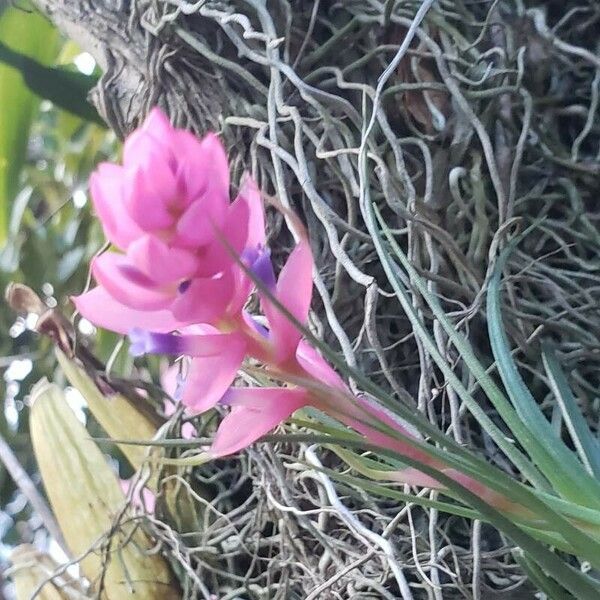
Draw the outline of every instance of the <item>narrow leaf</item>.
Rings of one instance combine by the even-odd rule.
[[[518,546],[527,552],[541,568],[548,572],[580,600],[597,600],[600,589],[600,584],[589,577],[572,569],[558,556],[520,527],[501,510],[494,508],[476,494],[447,475],[431,466],[420,463],[404,456],[402,460],[436,479],[449,489],[462,502],[481,514],[484,519],[506,534]],[[571,526],[559,515],[555,513],[554,524],[559,532],[565,536],[565,540],[577,549],[577,553],[585,557],[594,565],[600,564],[600,558],[596,553],[600,545],[598,541],[577,530]],[[262,438],[266,441],[304,442],[308,436],[313,443],[316,436],[291,435],[283,436],[272,435]],[[393,457],[395,453],[364,442],[361,446],[374,452]],[[541,502],[531,494],[530,503],[532,510],[547,510],[552,513],[549,508],[540,506]],[[347,440],[339,440],[339,443],[349,447],[357,447],[357,444]],[[323,436],[322,443],[331,444],[332,440],[327,436]],[[522,492],[528,492],[523,487]]]
[[[526,450],[547,479],[551,481],[557,491],[567,498],[572,497],[576,501],[576,491],[582,488],[587,491],[586,497],[592,506],[599,506],[596,498],[600,498],[600,484],[589,477],[571,452],[570,471],[565,470],[558,457],[568,460],[568,455],[548,444],[529,428],[528,424],[509,402],[478,359],[471,345],[464,335],[460,333],[446,315],[437,298],[429,292],[426,284],[416,271],[396,241],[375,207],[377,217],[389,243],[400,262],[446,332],[467,366],[515,437]],[[541,489],[547,489],[544,480],[540,480],[538,475],[516,450],[506,443],[496,426],[490,423],[487,415],[481,415],[481,409],[464,389],[445,361],[440,355],[431,337],[417,317],[387,252],[383,248],[380,256],[389,278],[401,300],[403,307],[419,331],[421,338],[434,359],[449,381],[474,415],[502,450],[534,485]]]
[[[23,81],[20,73],[9,66],[0,63],[0,248],[6,241],[7,229],[11,206],[18,189],[19,175],[25,160],[30,127],[38,106],[39,100],[27,87]],[[7,7],[0,16],[0,40],[6,45],[25,56],[44,64],[50,63],[56,57],[58,35],[51,23],[37,13],[30,13],[20,9]]]
[[[374,236],[379,256],[389,281],[417,334],[448,382],[480,424],[504,453],[529,481],[539,489],[549,489],[548,483],[535,467],[514,445],[491,419],[468,391],[439,351],[433,338],[416,312],[407,291],[397,272],[398,267],[384,247],[380,232],[375,229]],[[430,294],[424,282],[412,267],[407,258],[396,243],[381,216],[377,212],[377,218],[392,249],[431,308],[437,318],[460,353],[467,366],[471,370],[486,392],[491,402],[519,441],[527,440],[531,437],[526,427],[519,419],[514,410],[487,374],[466,340],[459,333],[450,321],[434,296]],[[533,445],[536,440],[530,440]]]
[[[519,418],[531,432],[535,442],[525,446],[557,491],[564,498],[596,507],[600,507],[600,483],[589,476],[582,464],[556,433],[544,415],[521,377],[511,353],[502,320],[500,302],[501,273],[513,249],[527,232],[523,233],[507,246],[499,256],[489,283],[487,297],[487,316],[489,337],[493,353],[501,379]],[[543,453],[539,452],[538,446],[543,447]]]
[[[586,421],[581,412],[563,371],[553,351],[548,347],[544,347],[542,351],[543,364],[551,386],[560,408],[566,425],[581,460],[591,474],[600,480],[600,444],[598,440],[592,433]]]
[[[14,69],[19,72],[25,84],[31,92],[40,98],[49,100],[59,107],[83,119],[106,127],[105,123],[91,104],[87,100],[88,93],[97,82],[97,77],[81,73],[65,67],[46,66],[34,59],[12,48],[0,41],[0,61],[5,65]]]

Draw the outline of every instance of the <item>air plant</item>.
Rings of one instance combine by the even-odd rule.
[[[190,366],[178,395],[189,414],[199,414],[218,405],[229,408],[209,447],[199,447],[193,455],[170,462],[193,465],[237,452],[257,441],[296,413],[312,433],[284,436],[286,440],[311,441],[329,445],[360,474],[369,478],[438,489],[448,499],[443,501],[410,496],[411,501],[488,521],[514,540],[520,562],[537,585],[551,595],[565,589],[578,598],[598,598],[600,587],[595,579],[574,569],[557,549],[600,569],[600,493],[598,444],[585,425],[554,356],[546,349],[543,358],[577,451],[571,450],[547,421],[519,375],[504,334],[499,307],[500,273],[515,240],[499,258],[488,288],[488,333],[506,396],[407,259],[375,207],[370,207],[369,227],[382,265],[402,307],[450,386],[521,475],[521,481],[483,460],[477,453],[455,442],[413,409],[402,404],[354,368],[347,365],[307,328],[314,264],[309,241],[299,220],[287,213],[298,242],[276,278],[266,241],[264,210],[258,186],[246,175],[237,198],[230,202],[227,157],[217,137],[211,134],[200,140],[186,132],[172,127],[164,114],[155,108],[142,127],[126,140],[122,165],[102,164],[91,178],[92,199],[108,240],[119,250],[102,253],[91,264],[97,287],[73,299],[80,313],[95,324],[129,336],[133,355],[150,353],[190,357]],[[413,306],[408,280],[421,295],[502,420],[502,426],[487,415],[438,350],[428,328]],[[406,499],[406,495],[363,478],[327,472],[333,477],[375,493]],[[235,378],[242,367],[269,382],[266,387],[240,387]],[[260,300],[260,311],[249,311],[245,306],[254,289]],[[353,394],[344,378],[352,378],[363,393]]]

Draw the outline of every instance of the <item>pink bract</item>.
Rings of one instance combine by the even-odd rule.
[[[126,312],[137,311],[148,316],[149,328],[156,331],[173,330],[173,324],[214,323],[241,310],[252,287],[230,252],[241,254],[246,248],[257,248],[265,242],[263,206],[257,186],[249,176],[245,178],[237,198],[229,203],[229,166],[223,145],[213,133],[199,139],[189,132],[173,127],[160,109],[154,108],[142,126],[128,137],[124,145],[122,164],[102,163],[90,178],[90,188],[94,207],[108,239],[120,252],[108,251],[92,261],[92,271],[102,293],[97,289],[73,299],[77,308],[89,321],[124,333],[124,319],[114,311],[100,310],[98,298],[108,296],[112,306],[123,306]],[[135,316],[136,325],[144,317]]]
[[[422,455],[376,428],[377,421],[411,436],[415,434],[375,405],[353,395],[331,366],[304,340],[296,323],[306,326],[312,295],[313,255],[301,222],[289,214],[301,236],[276,280],[265,240],[265,219],[260,194],[253,180],[246,176],[236,200],[229,202],[229,168],[225,150],[213,133],[199,139],[187,131],[174,128],[160,109],[154,109],[141,127],[125,141],[122,165],[103,163],[92,176],[90,185],[93,203],[108,239],[119,251],[109,251],[95,258],[91,267],[99,287],[74,299],[78,310],[93,323],[130,335],[133,354],[154,353],[190,357],[184,386],[177,390],[177,397],[191,413],[204,412],[220,402],[231,409],[219,427],[210,452],[214,457],[236,452],[263,436],[301,407],[310,405],[331,415],[383,446],[400,450],[413,457]],[[289,381],[288,387],[231,388],[235,378],[246,356],[263,365],[272,379]],[[243,310],[254,283],[232,255],[237,254],[262,285],[259,290],[260,303],[267,325]],[[173,371],[169,371],[164,381],[175,395]]]

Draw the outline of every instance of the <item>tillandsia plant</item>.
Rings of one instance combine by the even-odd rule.
[[[201,139],[173,127],[162,112],[154,108],[141,128],[125,141],[122,165],[102,164],[89,182],[94,206],[113,249],[98,256],[91,264],[97,287],[73,299],[79,312],[93,323],[129,336],[133,355],[150,353],[190,357],[188,370],[179,377],[175,393],[190,414],[198,414],[220,405],[229,409],[209,447],[172,462],[191,465],[232,454],[259,440],[301,408],[315,408],[296,421],[314,430],[312,434],[290,435],[284,439],[328,444],[360,474],[375,479],[437,489],[451,499],[446,502],[406,495],[365,479],[328,472],[333,477],[369,491],[489,521],[510,537],[519,549],[518,558],[534,582],[551,596],[564,596],[566,590],[577,598],[598,598],[600,587],[592,574],[580,573],[570,555],[600,570],[600,483],[597,478],[598,443],[588,434],[551,352],[545,358],[553,384],[562,400],[578,454],[570,450],[549,425],[519,377],[507,347],[498,310],[500,275],[506,253],[500,258],[489,289],[488,316],[492,346],[510,403],[411,265],[374,207],[370,208],[370,228],[382,264],[402,306],[447,381],[522,476],[523,484],[442,433],[417,411],[404,406],[355,369],[347,366],[306,328],[312,293],[313,256],[300,220],[285,210],[298,242],[276,278],[266,242],[264,206],[256,183],[247,175],[235,200],[229,201],[229,168],[225,151],[214,134]],[[508,440],[505,432],[486,415],[440,353],[411,302],[407,280],[420,292],[519,446]],[[241,368],[270,382],[267,387],[240,387],[234,383]],[[260,300],[260,314],[247,310],[248,300],[255,288]],[[355,395],[338,372],[354,380],[363,393]],[[348,428],[331,425],[331,418]]]
[[[313,262],[310,246],[300,221],[288,214],[300,239],[276,280],[266,241],[263,203],[255,183],[247,176],[238,197],[229,204],[229,171],[226,155],[216,136],[210,135],[199,141],[187,132],[172,128],[164,114],[155,108],[142,127],[125,142],[123,165],[102,164],[91,180],[92,198],[108,239],[125,253],[106,252],[95,259],[91,268],[99,286],[73,300],[81,314],[95,323],[129,335],[133,355],[151,353],[193,357],[181,395],[184,406],[198,414],[220,403],[232,409],[220,425],[211,448],[196,458],[197,462],[237,452],[263,436],[297,410],[308,405],[317,408],[365,435],[372,442],[446,471],[447,465],[394,436],[393,431],[412,439],[421,439],[418,432],[366,396],[354,396],[338,374],[302,337],[311,302]],[[262,374],[287,386],[251,388],[231,387],[246,356],[263,366]],[[393,480],[439,488],[437,480],[416,469],[408,468],[394,473]],[[252,315],[244,309],[255,280],[258,284],[263,317]],[[500,504],[503,498],[470,480],[478,490]],[[449,469],[454,478],[463,476]]]

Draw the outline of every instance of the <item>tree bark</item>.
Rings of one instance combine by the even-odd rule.
[[[104,119],[119,136],[123,137],[136,126],[153,105],[161,105],[178,125],[190,127],[200,133],[210,129],[216,129],[228,103],[226,88],[214,78],[198,71],[199,65],[173,36],[165,35],[167,29],[153,30],[154,8],[125,0],[119,2],[78,0],[35,0],[38,6],[65,35],[94,57],[103,72],[101,79],[91,95],[91,99]]]

